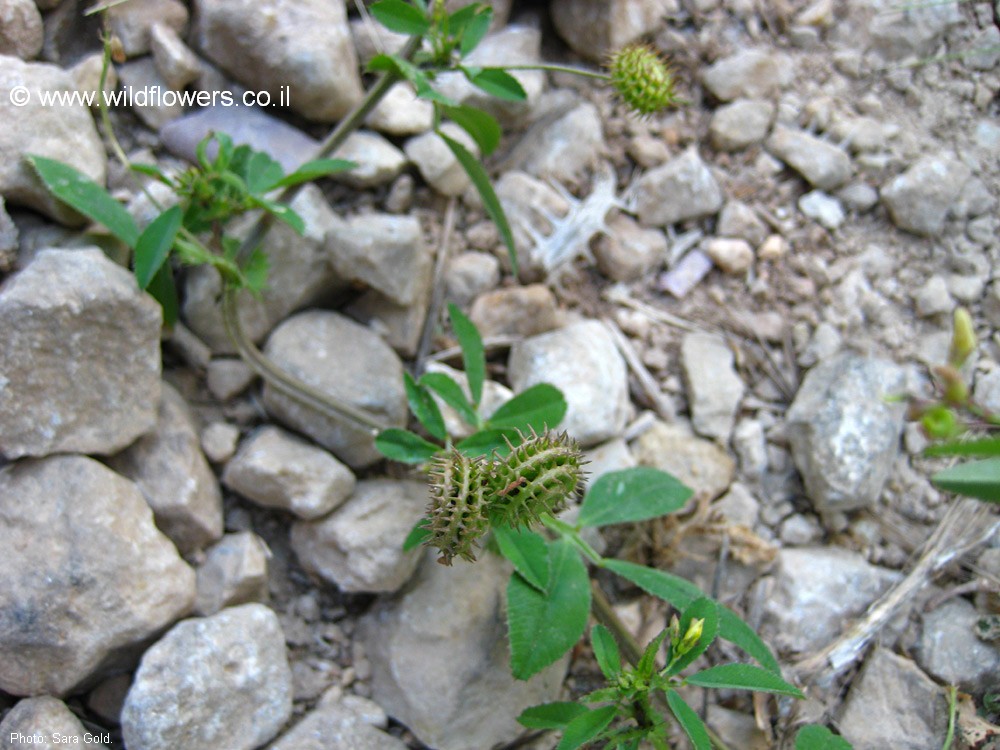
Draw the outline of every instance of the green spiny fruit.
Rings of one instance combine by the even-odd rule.
[[[512,527],[526,525],[538,520],[541,514],[554,512],[563,507],[568,499],[577,493],[582,475],[582,457],[577,443],[564,433],[556,434],[549,432],[538,435],[532,430],[530,437],[521,436],[521,443],[515,446],[508,441],[510,452],[507,457],[493,460],[489,480],[489,510],[491,518]]]
[[[489,529],[486,507],[486,492],[484,480],[488,473],[485,459],[468,457],[455,450],[437,457],[430,468],[431,480],[431,499],[428,510],[430,536],[426,543],[442,551],[438,562],[449,566],[456,555],[471,562],[475,560],[474,546]]]
[[[659,54],[650,47],[642,44],[630,44],[610,54],[608,66],[613,86],[630,110],[642,116],[647,116],[682,102],[676,95],[674,76],[672,70]]]

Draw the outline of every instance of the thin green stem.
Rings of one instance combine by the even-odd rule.
[[[504,65],[503,68],[506,71],[526,71],[537,70],[549,72],[566,73],[597,79],[610,82],[612,78],[609,74],[584,68],[554,64],[546,64],[540,63],[538,64]]]
[[[953,745],[956,725],[957,709],[957,690],[956,686],[952,685],[946,688],[949,711],[949,716],[948,727],[942,750],[952,750]]]

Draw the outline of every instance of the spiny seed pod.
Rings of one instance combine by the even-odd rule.
[[[681,102],[676,93],[673,72],[659,54],[647,45],[631,44],[611,53],[608,64],[613,86],[630,110],[642,116],[647,116]]]
[[[510,452],[506,458],[494,460],[488,482],[490,493],[490,514],[492,518],[512,527],[522,526],[538,520],[541,514],[554,512],[563,506],[569,497],[577,493],[582,475],[582,457],[578,444],[564,433],[558,434],[546,432],[539,436],[532,430],[530,437],[521,436],[521,443],[515,446],[508,441]]]
[[[436,458],[430,467],[431,483],[431,499],[428,510],[430,536],[426,543],[442,551],[438,561],[448,566],[456,555],[471,562],[475,561],[474,547],[489,528],[486,507],[486,491],[484,479],[488,473],[483,458],[470,458],[453,449],[452,452]]]

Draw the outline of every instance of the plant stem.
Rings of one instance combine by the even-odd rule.
[[[949,711],[949,719],[946,737],[942,746],[942,750],[951,750],[953,746],[955,730],[957,710],[957,690],[956,686],[952,685],[946,688]]]
[[[548,72],[567,73],[597,79],[610,82],[612,78],[609,74],[573,66],[567,66],[555,64],[546,64],[541,63],[537,64],[507,65],[503,66],[504,70],[509,71],[524,70],[522,71],[539,70]]]
[[[367,412],[313,387],[284,371],[263,354],[245,334],[238,322],[236,307],[236,290],[230,286],[224,295],[222,304],[224,320],[228,334],[246,363],[261,377],[282,394],[329,417],[337,419],[348,419],[360,424],[369,429],[375,435],[389,426]],[[230,324],[237,320],[236,327]]]

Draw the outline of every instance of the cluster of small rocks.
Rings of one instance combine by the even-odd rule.
[[[687,108],[644,120],[626,117],[610,95],[565,76],[518,70],[526,101],[492,100],[457,73],[438,77],[439,88],[456,101],[488,109],[508,130],[495,185],[512,227],[523,273],[518,279],[469,179],[433,129],[432,107],[398,84],[335,155],[359,164],[324,189],[309,185],[292,202],[308,226],[303,236],[276,225],[263,242],[272,266],[266,291],[239,300],[241,325],[275,365],[396,428],[409,420],[402,373],[417,351],[436,283],[500,349],[492,358],[482,412],[541,382],[555,384],[568,401],[564,427],[587,451],[591,476],[638,465],[663,468],[696,491],[695,519],[674,550],[650,549],[652,557],[750,615],[785,659],[816,652],[901,579],[909,556],[943,509],[917,455],[925,444],[890,394],[928,392],[926,369],[946,356],[948,316],[958,304],[970,307],[992,355],[1000,322],[998,63],[985,50],[963,63],[910,64],[998,37],[991,9],[943,3],[892,13],[873,0],[763,8],[738,0],[569,0],[549,4],[550,23],[575,58],[597,64],[610,50],[641,38],[677,58]],[[402,544],[427,504],[424,482],[385,466],[368,430],[322,416],[255,377],[235,355],[218,308],[222,279],[206,266],[182,274],[182,325],[161,342],[161,312],[74,212],[48,194],[24,156],[57,158],[117,192],[141,225],[156,215],[150,200],[116,171],[88,106],[43,106],[37,91],[96,91],[101,67],[93,22],[72,2],[0,1],[0,276],[0,517],[0,747],[13,735],[99,738],[96,748],[404,748],[408,739],[444,750],[476,750],[516,738],[523,708],[563,697],[569,657],[527,682],[514,682],[507,667],[504,601],[509,567],[493,556],[447,568]],[[244,0],[130,0],[107,11],[126,58],[106,85],[241,97],[247,89],[289,103],[290,114],[258,107],[141,105],[114,114],[135,157],[177,171],[212,130],[271,154],[289,171],[314,154],[316,125],[338,122],[363,96],[362,63],[405,40],[348,15],[349,3],[279,0],[266,12]],[[957,595],[888,628],[837,706],[832,698],[825,714],[857,748],[940,746],[947,728],[946,683],[978,696],[999,689],[1000,647],[980,631],[984,615],[999,614],[997,539],[975,561],[985,588],[973,599]],[[469,62],[475,66],[540,62],[547,19],[496,1],[494,27]],[[969,366],[979,404],[1000,412],[1000,370],[993,356]],[[756,726],[713,706],[732,746],[751,747]],[[617,611],[641,633],[665,624],[622,600]],[[456,198],[459,236],[442,245],[440,206]],[[882,532],[879,516],[921,537],[907,540]],[[7,94],[19,85],[34,95],[21,107]],[[447,123],[444,132],[476,150],[463,131]],[[453,435],[466,428],[444,408]]]

